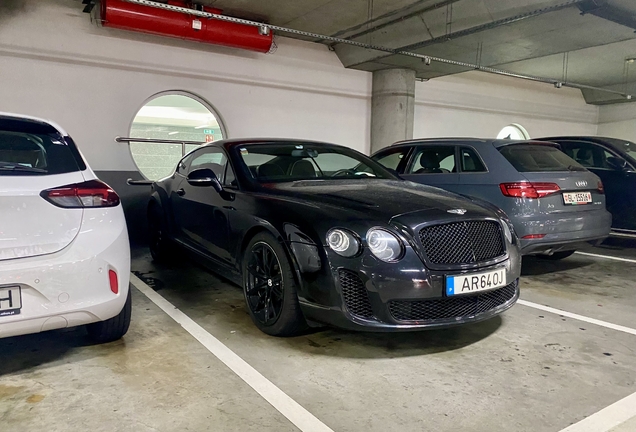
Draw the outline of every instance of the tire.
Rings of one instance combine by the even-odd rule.
[[[244,252],[242,269],[243,279],[243,291],[248,311],[254,323],[260,330],[269,335],[282,337],[298,335],[308,328],[300,307],[297,295],[297,284],[292,266],[284,250],[275,237],[268,233],[263,232],[258,234],[251,239]]]
[[[569,251],[557,252],[551,255],[538,255],[536,256],[542,259],[555,261],[564,259],[574,254],[576,252],[573,250]]]
[[[132,306],[131,295],[131,291],[129,288],[125,304],[120,313],[114,317],[107,320],[86,325],[88,333],[90,339],[97,343],[105,343],[117,340],[124,336],[128,331],[131,319]]]
[[[148,212],[149,230],[149,247],[152,258],[154,262],[165,264],[171,263],[175,255],[173,250],[173,246],[166,237],[166,231],[163,212],[159,206],[156,204],[150,207]]]

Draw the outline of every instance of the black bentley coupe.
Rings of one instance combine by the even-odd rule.
[[[319,323],[360,330],[411,330],[472,322],[490,318],[511,307],[517,301],[521,260],[518,240],[506,216],[493,206],[430,187],[401,180],[389,171],[357,151],[337,145],[306,141],[274,139],[224,140],[200,147],[184,156],[171,176],[153,183],[148,210],[152,256],[157,261],[166,260],[178,245],[204,258],[213,270],[242,286],[249,314],[259,329],[273,336],[295,335],[309,325]]]

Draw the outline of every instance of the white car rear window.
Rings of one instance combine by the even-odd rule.
[[[0,119],[0,176],[15,175],[36,175],[59,174],[78,171],[79,169],[77,158],[73,151],[74,144],[69,142],[51,127],[45,125],[32,122]]]

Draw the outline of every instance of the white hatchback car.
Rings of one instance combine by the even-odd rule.
[[[88,166],[71,138],[56,124],[39,119],[0,113],[0,338],[88,324],[89,337],[98,342],[117,340],[127,332],[131,315],[131,301],[129,289],[130,251],[125,219],[118,195],[107,185],[99,180]]]

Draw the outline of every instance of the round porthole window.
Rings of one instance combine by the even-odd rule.
[[[219,116],[209,104],[196,96],[185,93],[170,92],[157,95],[150,99],[137,113],[132,123],[130,137],[156,140],[159,142],[130,142],[130,149],[133,159],[142,175],[149,180],[156,180],[171,175],[177,163],[184,154],[204,143],[225,139],[226,133]]]
[[[501,130],[497,136],[497,139],[524,140],[531,139],[528,133],[522,125],[516,124],[512,124],[505,127]]]

